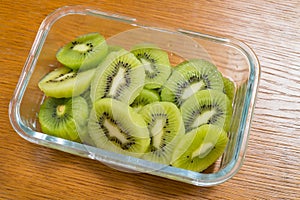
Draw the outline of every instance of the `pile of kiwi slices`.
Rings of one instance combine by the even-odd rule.
[[[232,113],[232,105],[235,89],[233,82],[221,74],[215,65],[203,59],[195,59],[187,60],[175,66],[171,66],[168,53],[154,44],[137,44],[128,50],[115,46],[109,46],[103,36],[98,33],[90,33],[78,37],[58,50],[55,57],[61,66],[45,75],[37,85],[46,97],[39,110],[38,117],[42,132],[46,134],[90,145],[110,151],[193,171],[202,172],[215,162],[223,153],[228,141],[228,134]]]

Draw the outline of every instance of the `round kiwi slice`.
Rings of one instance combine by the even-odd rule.
[[[97,147],[110,151],[123,154],[139,157],[148,149],[150,142],[149,134],[146,123],[141,116],[137,113],[128,105],[124,103],[114,99],[108,98],[98,99],[94,104],[94,107],[90,115],[88,125],[88,131],[91,138]]]
[[[155,102],[160,101],[160,96],[156,90],[145,89],[145,87],[135,99],[134,102],[130,105],[134,110],[138,112],[138,111],[146,105]]]
[[[172,157],[171,165],[175,167],[181,168],[193,171],[200,172],[204,170],[214,163],[223,153],[226,147],[228,141],[227,134],[223,129],[217,126],[211,125],[204,125],[200,127],[191,131],[184,135],[180,142],[176,146],[174,151]]]
[[[192,59],[194,60],[185,61],[180,64],[176,66],[168,80],[164,86],[161,92],[161,99],[164,101],[174,102],[179,108],[187,99],[198,91],[202,90],[211,89],[223,91],[223,82],[221,73],[217,69],[213,64],[207,61],[199,59]]]
[[[67,44],[58,51],[56,55],[57,60],[64,65],[72,69],[78,70],[79,69],[84,70],[96,67],[107,54],[108,48],[104,37],[98,33],[90,33],[78,37],[72,41]]]
[[[38,114],[39,124],[40,122],[42,132],[50,135],[70,140],[75,141],[80,141],[79,138],[78,132],[87,124],[87,120],[89,115],[88,106],[84,98],[78,96],[73,98],[47,98],[40,107],[40,110]]]
[[[67,67],[60,67],[50,72],[38,83],[38,87],[44,92],[46,96],[58,98],[68,98],[74,96],[78,96],[88,88],[94,75],[95,71],[95,69],[88,70],[80,72],[71,69]]]
[[[204,124],[212,124],[217,125],[227,131],[229,130],[232,113],[231,103],[227,96],[222,92],[214,90],[203,90],[198,92],[185,101],[180,108],[185,126],[186,131],[188,132]]]
[[[98,66],[93,80],[91,84],[91,98],[93,102],[101,98],[113,98],[126,103],[127,104],[131,104],[141,91],[143,89],[145,77],[145,71],[142,65],[138,59],[131,53],[125,50],[121,50],[116,52],[111,52],[102,63]]]
[[[145,79],[145,88],[152,89],[159,88],[165,83],[169,76],[171,72],[171,69],[169,60],[168,53],[161,49],[153,45],[149,44],[140,44],[135,46],[134,46],[131,52],[140,60],[144,67],[146,76]]]
[[[234,81],[232,81],[228,78],[227,77],[223,77],[224,89],[223,91],[228,97],[231,101],[232,103],[235,93],[235,86],[233,82]]]
[[[168,102],[154,102],[143,107],[141,111],[139,112],[143,117],[147,125],[150,135],[150,145],[148,150],[143,157],[144,159],[164,164],[169,164],[171,160],[172,153],[175,146],[178,142],[185,132],[181,114],[179,110],[175,104]]]

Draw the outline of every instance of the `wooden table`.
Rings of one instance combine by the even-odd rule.
[[[0,105],[0,145],[0,199],[300,199],[300,20],[300,5],[298,0],[283,1],[259,0],[253,1],[243,0],[221,1],[214,0],[198,1],[138,1],[103,1],[75,0],[53,1],[41,0],[37,1],[29,0],[12,1],[2,0],[0,5],[0,42],[1,48],[0,55]],[[91,6],[107,11],[120,13],[124,15],[135,16],[150,21],[168,21],[169,26],[175,26],[220,36],[232,36],[247,43],[256,53],[260,61],[262,73],[259,90],[245,162],[239,173],[230,180],[218,186],[207,188],[198,187],[146,174],[134,174],[117,171],[106,166],[96,161],[79,157],[33,144],[24,140],[14,131],[9,122],[8,113],[8,106],[31,46],[41,22],[49,13],[62,6],[79,4]]]

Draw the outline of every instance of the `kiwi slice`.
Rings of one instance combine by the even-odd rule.
[[[64,46],[60,49],[58,51],[56,55],[57,60],[64,65],[72,69],[78,70],[79,69],[84,70],[96,67],[107,54],[108,48],[104,37],[98,33],[90,33],[78,37]]]
[[[174,102],[179,108],[187,99],[198,91],[202,90],[211,89],[223,91],[223,82],[221,73],[217,69],[213,64],[205,60],[197,59],[192,59],[194,60],[185,61],[180,64],[176,66],[168,80],[164,86],[161,92],[161,99],[164,101]]]
[[[179,140],[185,133],[184,126],[182,119],[181,114],[179,110],[175,104],[168,102],[154,102],[143,107],[141,111],[139,112],[143,117],[147,125],[150,135],[150,145],[148,150],[143,157],[144,159],[164,164],[169,164],[171,160],[172,153],[176,144],[177,144]]]
[[[98,66],[93,80],[91,84],[91,97],[92,103],[101,98],[113,98],[126,103],[127,104],[131,104],[141,91],[143,89],[145,77],[145,72],[143,67],[139,60],[131,53],[125,50],[121,50],[116,52],[111,52],[103,62]]]
[[[209,124],[211,125],[204,125],[185,134],[181,140],[176,146],[174,151],[172,157],[171,165],[175,167],[181,168],[193,171],[200,172],[206,169],[216,161],[223,153],[226,147],[228,141],[227,134],[222,128]]]
[[[224,88],[223,91],[228,97],[231,101],[232,102],[234,97],[235,91],[235,87],[233,81],[232,81],[228,78],[227,77],[223,77]]]
[[[88,117],[89,115],[88,106],[84,98],[78,96],[73,98],[47,98],[40,107],[40,111],[39,112],[38,117],[42,132],[50,135],[74,141],[80,141],[79,138],[78,132],[86,126]]]
[[[98,99],[94,104],[94,107],[90,115],[88,125],[88,131],[91,138],[97,147],[110,151],[123,154],[139,157],[148,149],[150,142],[149,134],[146,123],[141,116],[137,113],[128,105],[124,103],[114,99],[108,98]]]
[[[160,101],[160,97],[159,93],[155,90],[145,89],[145,87],[135,99],[133,103],[130,105],[134,110],[138,112],[138,111],[146,105],[155,102]]]
[[[79,72],[75,70],[73,70],[67,67],[60,67],[50,72],[38,83],[38,87],[44,92],[46,96],[58,98],[68,98],[74,96],[78,96],[88,88],[94,75],[95,71],[95,69]]]
[[[183,103],[181,107],[181,111],[186,131],[188,132],[204,124],[213,124],[218,126],[222,128],[226,131],[229,130],[232,113],[231,103],[227,96],[222,92],[214,90],[203,90],[198,92],[192,96]]]
[[[159,88],[165,83],[169,76],[171,72],[171,69],[168,54],[163,50],[153,45],[149,44],[140,44],[135,46],[134,46],[132,50],[131,51],[141,62],[144,66],[146,75],[145,80],[145,88],[152,89]]]

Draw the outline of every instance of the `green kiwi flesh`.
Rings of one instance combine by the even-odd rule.
[[[93,104],[90,97],[90,87],[88,87],[84,92],[79,95],[82,96],[86,101],[88,105],[89,111],[92,109],[93,105]]]
[[[136,111],[138,111],[146,105],[151,103],[160,101],[160,97],[159,93],[155,90],[145,89],[145,87],[135,99],[133,103],[130,106]]]
[[[47,98],[40,107],[40,111],[39,112],[38,117],[41,127],[42,132],[50,135],[70,140],[75,141],[80,141],[78,133],[81,128],[85,127],[87,123],[88,115],[89,115],[88,106],[84,98],[79,96],[72,98]]]
[[[211,125],[204,125],[185,134],[178,144],[175,148],[172,157],[171,166],[177,167],[193,171],[200,172],[206,169],[216,161],[223,153],[226,147],[228,141],[227,134],[222,128],[209,124]]]
[[[119,46],[112,45],[108,45],[108,54],[112,52],[116,52],[122,50],[123,48]]]
[[[224,89],[223,91],[228,97],[231,101],[232,103],[235,93],[235,86],[233,82],[234,81],[232,81],[228,78],[227,77],[223,77]]]
[[[108,48],[104,37],[98,33],[92,33],[80,36],[75,39],[67,44],[58,51],[56,55],[57,60],[64,65],[72,69],[77,70],[80,68],[80,70],[85,70],[96,67],[107,54]]]
[[[91,98],[92,102],[102,98],[112,98],[126,103],[130,105],[143,89],[145,77],[145,71],[142,65],[138,59],[134,55],[129,52],[125,50],[121,50],[116,52],[111,52],[102,63],[98,66],[93,80],[91,84]]]
[[[207,61],[199,59],[193,59],[191,60],[182,62],[182,63],[175,67],[171,75],[161,91],[161,97],[163,101],[167,101],[175,103],[179,108],[183,102],[187,100],[187,99],[198,91],[203,90],[211,89],[216,90],[223,91],[223,82],[221,73],[217,69],[213,64]]]
[[[227,96],[222,92],[214,90],[203,90],[196,93],[184,102],[181,107],[181,111],[183,120],[185,124],[185,128],[187,132],[204,124],[213,124],[218,126],[222,128],[226,131],[228,131],[230,126],[232,111],[231,103]]]
[[[150,141],[148,129],[146,124],[141,115],[137,113],[128,105],[124,103],[114,99],[108,98],[98,99],[94,104],[94,107],[90,115],[88,125],[88,132],[92,140],[98,148],[101,148],[110,151],[123,154],[132,156],[139,157],[149,148]]]
[[[139,44],[141,45],[136,45],[131,51],[141,62],[143,65],[145,69],[145,75],[146,73],[145,82],[145,88],[152,89],[160,88],[166,81],[171,73],[171,69],[169,60],[168,53],[161,49],[152,45],[148,44]]]
[[[95,71],[95,69],[79,72],[75,70],[73,70],[67,67],[60,67],[50,72],[38,83],[38,87],[43,91],[46,96],[58,98],[68,98],[74,96],[78,96],[88,88],[94,75]]]
[[[37,85],[47,97],[41,106],[37,116],[43,133],[100,148],[117,153],[138,157],[146,160],[194,171],[201,172],[211,165],[222,155],[228,141],[226,132],[229,131],[232,112],[232,103],[235,93],[234,83],[219,72],[216,66],[206,60],[198,59],[187,60],[172,68],[167,52],[152,44],[138,44],[128,51],[118,46],[107,45],[103,36],[98,33],[91,33],[78,37],[57,51],[56,58],[63,66],[49,72]]]
[[[169,164],[171,160],[172,153],[175,146],[178,142],[185,132],[181,114],[179,110],[174,103],[167,102],[155,102],[147,105],[142,108],[139,113],[143,116],[143,118],[147,124],[150,136],[150,145],[148,150],[143,157],[144,159],[164,164]]]

